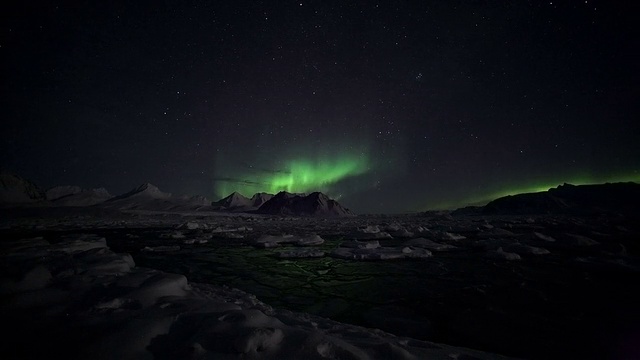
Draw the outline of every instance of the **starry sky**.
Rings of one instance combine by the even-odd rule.
[[[640,180],[640,128],[638,92],[638,5],[630,1],[298,1],[45,1],[15,2],[2,10],[0,34],[2,133],[0,147],[0,166],[44,186],[65,185],[106,188],[115,195],[148,181],[165,191],[180,194],[200,194],[216,200],[236,190],[247,196],[259,191],[325,192],[358,213],[391,213],[455,207],[479,203],[504,194],[545,189],[559,184]]]

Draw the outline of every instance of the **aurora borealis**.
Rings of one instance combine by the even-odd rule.
[[[226,178],[216,179],[216,192],[222,198],[234,191],[249,195],[259,192],[266,192],[274,194],[283,191],[295,193],[302,193],[312,191],[322,191],[328,194],[332,193],[331,186],[348,178],[364,174],[371,169],[365,155],[349,157],[343,157],[335,159],[320,159],[313,161],[302,159],[295,159],[287,162],[283,170],[272,170],[248,168],[252,172],[245,174],[239,174],[237,178]]]
[[[0,166],[44,186],[77,185],[87,188],[104,187],[116,195],[147,181],[174,194],[203,195],[214,201],[236,190],[249,197],[256,192],[326,192],[357,213],[392,213],[456,207],[484,202],[501,195],[550,188],[562,184],[640,180],[640,104],[637,100],[638,70],[636,5],[630,2],[578,1],[549,2],[421,1],[389,2],[198,2],[160,3],[146,1],[91,3],[74,6],[49,2],[16,3],[4,9],[0,31],[0,53],[4,59],[2,88],[3,128],[0,149]]]

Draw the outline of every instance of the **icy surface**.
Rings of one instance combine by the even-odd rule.
[[[640,279],[638,265],[640,222],[618,216],[589,218],[571,216],[499,217],[434,215],[353,217],[344,219],[287,217],[197,212],[160,212],[136,210],[105,213],[102,209],[57,209],[54,213],[40,212],[35,216],[6,212],[0,219],[2,253],[0,289],[4,332],[11,334],[1,356],[17,350],[30,359],[61,355],[67,358],[389,358],[491,358],[493,353],[525,358],[633,358],[640,319],[634,287]]]
[[[140,358],[175,359],[187,358],[212,359],[228,358],[283,359],[394,358],[399,359],[467,357],[471,359],[497,359],[502,357],[472,350],[395,336],[378,330],[343,324],[327,319],[284,310],[276,310],[239,290],[200,284],[189,284],[185,276],[134,266],[127,256],[114,253],[106,245],[104,239],[97,236],[71,236],[54,245],[38,238],[2,244],[5,263],[13,272],[12,277],[4,273],[0,283],[3,305],[2,311],[4,329],[11,325],[13,332],[4,334],[13,341],[4,344],[2,351],[4,358],[34,357],[112,359],[136,359]],[[30,344],[32,337],[38,339],[37,347]],[[42,337],[52,330],[56,332]]]

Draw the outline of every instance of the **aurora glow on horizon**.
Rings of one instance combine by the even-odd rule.
[[[362,154],[358,156],[322,157],[315,161],[307,159],[294,159],[286,162],[282,170],[258,169],[250,165],[248,169],[244,169],[246,173],[235,174],[233,177],[216,179],[216,192],[220,197],[225,196],[235,191],[247,196],[260,192],[265,192],[274,194],[281,191],[294,192],[301,192],[320,191],[331,193],[331,185],[352,177],[364,174],[371,170],[371,165],[366,155]],[[245,170],[254,170],[249,172]]]
[[[567,177],[568,180],[554,179],[518,186],[517,185],[505,186],[502,189],[490,191],[475,195],[459,200],[454,200],[440,203],[426,207],[422,210],[436,210],[453,209],[466,206],[480,206],[498,198],[513,195],[527,193],[545,192],[552,188],[555,188],[565,183],[575,185],[587,185],[608,183],[631,182],[640,183],[640,173],[636,171],[626,174],[621,174],[610,176],[598,176],[586,175]]]
[[[6,9],[7,30],[0,50],[7,56],[2,86],[4,137],[0,144],[0,169],[15,173],[45,188],[74,185],[87,189],[105,187],[111,194],[122,194],[147,181],[172,194],[201,195],[214,202],[236,191],[248,197],[258,192],[324,192],[355,213],[393,214],[482,204],[508,194],[544,190],[565,183],[581,184],[640,180],[640,104],[637,100],[637,47],[631,36],[637,28],[635,2],[574,2],[487,2],[483,1],[331,2],[172,2],[149,10],[146,2],[127,2],[127,7],[100,1],[81,7],[45,2],[36,7],[20,1]]]

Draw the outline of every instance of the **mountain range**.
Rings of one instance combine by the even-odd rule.
[[[37,185],[14,174],[2,173],[0,177],[0,204],[5,207],[20,206],[82,207],[89,206],[115,210],[185,211],[247,212],[252,213],[280,215],[313,216],[351,216],[353,213],[325,195],[318,192],[307,195],[282,192],[275,195],[262,192],[254,194],[250,199],[239,193],[235,192],[218,201],[212,202],[202,196],[178,196],[162,191],[157,187],[149,183],[143,184],[121,195],[113,196],[105,188],[91,189],[84,189],[78,186],[58,186],[45,190],[40,189]]]
[[[237,192],[217,201],[213,202],[202,196],[180,196],[164,192],[154,185],[147,183],[141,185],[124,194],[113,196],[104,188],[86,189],[76,186],[56,186],[45,191],[32,182],[17,175],[3,172],[0,176],[0,206],[5,207],[25,206],[54,207],[83,207],[90,206],[115,210],[197,211],[239,212],[274,215],[340,217],[354,215],[351,211],[323,193],[298,194],[283,192],[274,195],[262,192],[248,198]],[[482,206],[471,206],[454,210],[451,215],[556,214],[636,213],[640,213],[640,184],[631,182],[588,185],[578,185],[564,184],[544,192],[518,194],[498,198]]]
[[[262,192],[254,194],[250,199],[237,192],[233,192],[232,194],[218,201],[212,203],[212,206],[218,210],[226,210],[234,212],[240,212],[256,210],[266,202],[270,200],[275,195]]]
[[[498,198],[480,207],[472,206],[459,209],[453,212],[453,215],[459,214],[472,215],[502,215],[509,214],[513,215],[534,214],[587,214],[610,213],[640,213],[640,184],[632,182],[622,182],[618,183],[611,183],[587,185],[579,185],[566,184],[541,192],[517,194]]]

